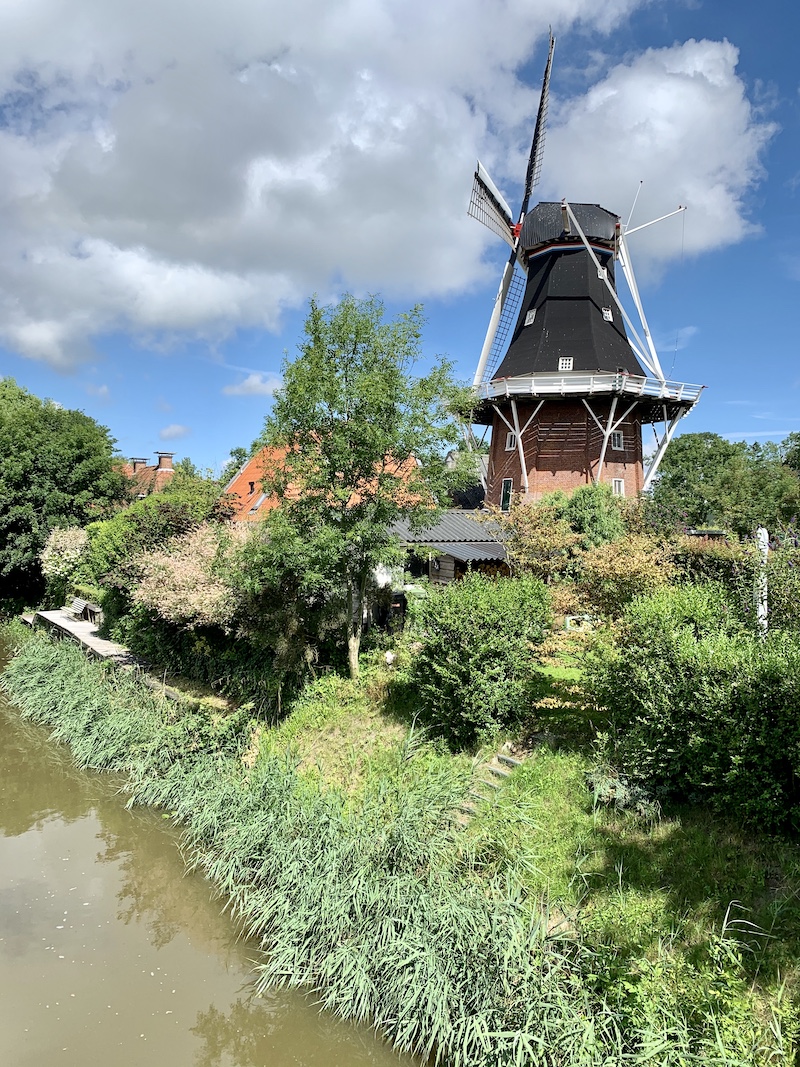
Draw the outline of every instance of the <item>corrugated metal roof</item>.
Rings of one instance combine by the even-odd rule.
[[[407,520],[399,520],[392,525],[392,532],[405,542],[412,544],[438,544],[444,542],[497,543],[501,529],[487,517],[483,519],[477,519],[468,512],[457,510],[450,510],[441,514],[438,521],[420,531],[413,531]]]
[[[498,542],[477,544],[465,542],[435,542],[432,547],[463,562],[490,561],[501,561],[506,559],[506,551],[504,546]]]

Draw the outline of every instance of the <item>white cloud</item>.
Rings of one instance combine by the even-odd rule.
[[[191,431],[190,427],[179,424],[171,424],[159,430],[159,438],[162,440],[176,440],[187,436]]]
[[[250,373],[243,381],[236,384],[224,386],[222,392],[227,395],[238,396],[271,396],[283,385],[281,380],[276,374]]]
[[[593,86],[581,100],[558,100],[548,136],[545,183],[553,197],[598,202],[627,219],[640,180],[643,184],[631,227],[684,205],[688,211],[630,237],[632,256],[654,266],[684,254],[695,254],[738,241],[755,230],[746,213],[745,196],[762,175],[760,153],[777,128],[762,119],[745,94],[745,85],[736,73],[738,50],[727,41],[692,40],[663,49],[649,51],[613,68],[604,79]]]
[[[7,0],[0,12],[0,341],[23,355],[66,369],[91,354],[91,339],[102,331],[127,330],[152,341],[183,335],[214,340],[239,327],[278,329],[282,310],[344,287],[409,299],[460,293],[487,276],[483,254],[493,238],[464,214],[474,159],[479,154],[502,185],[521,180],[538,93],[517,76],[552,23],[557,33],[574,25],[605,33],[648,0],[529,0],[525,4],[462,0],[294,0],[228,0]],[[700,41],[639,55],[614,68],[581,98],[559,99],[556,79],[543,180],[553,195],[592,199],[624,212],[639,178],[646,178],[637,218],[655,215],[683,200],[691,206],[685,229],[687,253],[719,246],[749,232],[743,197],[759,175],[758,153],[773,129],[754,112],[736,72],[736,49],[726,43]],[[631,239],[656,261],[678,254],[681,223],[672,222]]]
[[[104,384],[97,386],[93,384],[87,384],[86,389],[88,394],[97,398],[102,401],[108,401],[110,398],[110,390],[108,385]]]

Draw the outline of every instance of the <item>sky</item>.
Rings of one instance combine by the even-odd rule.
[[[532,199],[598,202],[627,219],[641,182],[632,227],[685,205],[686,212],[630,237],[631,254],[666,378],[707,386],[698,406],[680,425],[683,432],[713,431],[737,440],[777,441],[800,428],[800,372],[795,310],[800,300],[800,8],[784,0],[318,0],[6,0],[0,7],[0,371],[34,393],[86,412],[108,428],[127,457],[167,451],[218,471],[236,446],[248,447],[260,431],[285,360],[296,352],[311,294],[328,303],[344,292],[381,295],[390,316],[422,302],[427,320],[421,370],[439,354],[452,359],[457,377],[472,381],[507,247],[466,213],[476,158],[480,158],[514,210],[518,209],[551,25],[557,39],[542,177]]]

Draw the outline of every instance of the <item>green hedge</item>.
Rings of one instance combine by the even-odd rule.
[[[472,572],[462,580],[431,591],[429,596],[416,602],[413,614],[414,635],[421,644],[412,663],[411,682],[418,695],[423,718],[436,731],[458,746],[470,746],[484,733],[520,723],[541,691],[541,675],[536,671],[534,651],[543,638],[550,624],[549,596],[543,582],[533,577],[491,578]]]
[[[723,587],[710,585],[671,589],[634,601],[626,610],[619,628],[597,646],[587,669],[586,683],[595,700],[610,711],[618,768],[659,796],[709,802],[716,810],[772,830],[800,824],[800,638],[777,630],[764,640],[745,628]]]

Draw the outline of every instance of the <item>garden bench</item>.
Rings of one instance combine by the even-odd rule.
[[[64,610],[76,618],[82,618],[85,610],[87,606],[87,602],[78,597],[74,597],[71,602]]]
[[[100,606],[96,604],[82,599],[78,597],[73,597],[69,605],[65,606],[64,611],[72,616],[76,619],[82,619],[97,624],[102,620],[102,610]]]

